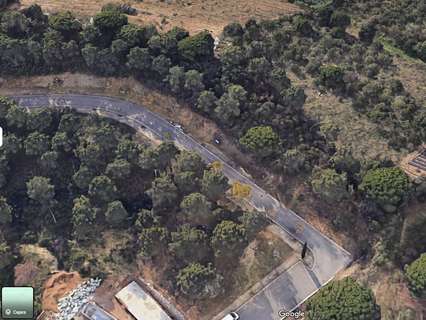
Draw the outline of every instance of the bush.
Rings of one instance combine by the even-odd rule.
[[[333,169],[316,169],[313,173],[311,182],[314,192],[318,194],[326,200],[333,201],[339,201],[348,196],[347,186],[348,182],[346,173],[339,174]]]
[[[320,74],[319,78],[320,84],[321,84],[328,88],[334,89],[343,88],[344,86],[344,71],[343,67],[336,65],[325,65],[320,67]]]
[[[216,296],[221,292],[222,282],[223,279],[220,275],[216,274],[216,270],[212,266],[211,264],[204,266],[198,263],[192,263],[180,271],[177,277],[177,284],[179,288],[182,293],[195,299],[212,298]]]
[[[409,180],[405,173],[401,169],[394,167],[390,168],[381,168],[370,170],[366,173],[359,188],[361,192],[363,192],[367,198],[374,200],[379,205],[387,212],[392,212],[396,211],[398,204],[399,206],[409,190]]]
[[[421,298],[426,298],[426,253],[423,253],[420,257],[405,268],[405,273],[408,283],[410,289],[413,294]]]
[[[380,311],[379,307],[376,303],[375,298],[371,289],[363,287],[350,277],[338,281],[334,281],[322,288],[319,292],[309,299],[306,305],[306,316],[307,320],[358,320],[362,319],[375,320],[380,320]]]
[[[178,51],[180,56],[189,63],[197,65],[200,62],[212,59],[214,54],[214,40],[209,32],[204,31],[193,36],[187,37],[183,39],[178,42]]]
[[[278,151],[280,147],[281,142],[279,137],[272,127],[268,126],[256,126],[258,127],[253,127],[248,130],[243,137],[241,137],[239,142],[243,147],[252,152],[256,154],[261,158],[267,157]]]

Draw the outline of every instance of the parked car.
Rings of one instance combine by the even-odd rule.
[[[220,320],[236,320],[240,319],[239,315],[235,312],[231,312],[228,314],[223,318]]]

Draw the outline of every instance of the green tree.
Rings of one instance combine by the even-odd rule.
[[[153,209],[161,211],[174,207],[178,198],[178,191],[176,186],[168,175],[163,174],[154,180],[152,184],[152,188],[148,192],[152,199],[153,203]]]
[[[130,177],[131,171],[131,165],[127,160],[121,159],[117,159],[108,165],[106,169],[106,175],[108,176],[115,181],[125,180]]]
[[[245,135],[240,138],[240,144],[248,150],[256,154],[258,157],[263,158],[270,156],[278,151],[280,147],[280,139],[276,132],[269,126],[256,126],[258,127],[253,127],[248,130]]]
[[[29,30],[29,22],[27,18],[21,13],[17,11],[11,11],[7,11],[2,14],[1,19],[1,28],[2,32],[13,38],[23,37],[26,36]]]
[[[303,171],[307,170],[309,167],[309,163],[307,157],[304,152],[296,148],[294,149],[289,149],[284,152],[281,156],[277,162],[277,166],[282,169],[284,173],[289,175],[294,176]]]
[[[423,253],[418,259],[414,261],[409,265],[405,267],[405,274],[410,289],[413,294],[421,298],[426,298],[426,253]]]
[[[25,128],[27,119],[27,113],[24,109],[19,107],[15,105],[11,105],[8,109],[6,116],[7,125],[12,128],[21,129]]]
[[[116,155],[118,159],[122,159],[126,160],[130,163],[133,164],[137,164],[141,150],[141,145],[136,142],[129,139],[123,139],[118,143],[116,151]]]
[[[209,199],[216,200],[224,196],[226,192],[229,187],[228,180],[223,174],[222,172],[213,169],[209,169],[204,171],[202,182],[202,191]]]
[[[205,266],[198,263],[193,263],[180,270],[176,279],[177,284],[181,292],[186,295],[194,299],[198,299],[213,298],[219,294],[223,291],[220,289],[222,285],[223,277],[217,274],[216,271],[211,264]]]
[[[8,161],[4,155],[2,156],[0,156],[0,188],[1,188],[5,186],[7,181],[7,177],[10,171],[10,167],[9,166]]]
[[[164,170],[169,167],[170,167],[172,161],[176,156],[179,152],[179,151],[176,147],[173,142],[167,141],[166,141],[157,146],[155,150],[157,156],[158,162],[158,167],[156,167],[160,170]]]
[[[12,222],[12,218],[13,208],[7,203],[7,199],[3,197],[0,197],[0,226],[3,225],[7,224]]]
[[[194,172],[189,171],[186,171],[182,172],[178,172],[174,174],[174,181],[176,184],[180,192],[185,195],[194,192],[198,190],[200,190],[200,180],[196,175]]]
[[[89,239],[89,236],[93,231],[97,216],[97,212],[90,202],[90,199],[84,196],[80,196],[80,197],[73,200],[74,205],[72,211],[72,216],[71,220],[73,227],[73,233],[77,240],[85,240]]]
[[[218,101],[217,106],[215,109],[215,113],[218,118],[219,119],[226,124],[232,124],[235,119],[239,117],[244,106],[247,102],[247,92],[242,86],[238,85],[230,85],[227,90]]]
[[[199,193],[193,193],[184,197],[180,205],[180,207],[185,215],[185,220],[192,225],[208,225],[213,221],[214,217],[212,213],[212,206],[205,196]]]
[[[127,16],[116,11],[103,11],[95,15],[94,20],[94,26],[100,29],[103,33],[110,32],[113,34],[117,33],[124,25],[128,24],[128,20]]]
[[[194,152],[184,150],[177,155],[175,163],[173,167],[175,173],[182,172],[194,172],[198,178],[202,175],[205,168],[205,164],[202,159],[200,155]]]
[[[0,239],[0,268],[1,270],[5,270],[11,266],[15,260],[13,255],[11,249],[3,239]],[[0,283],[1,285],[1,281]]]
[[[249,240],[253,239],[260,231],[268,225],[268,221],[264,215],[257,211],[250,212],[246,211],[239,217],[239,222],[243,225]]]
[[[244,30],[240,23],[236,22],[232,22],[225,26],[223,30],[223,35],[226,37],[232,38],[235,42],[239,43],[241,41],[244,34]]]
[[[27,120],[27,128],[32,131],[36,131],[48,133],[49,130],[52,124],[53,118],[52,112],[49,110],[45,108],[38,110],[28,113]]]
[[[24,144],[26,154],[30,156],[40,156],[46,152],[50,149],[50,140],[49,136],[46,135],[38,132],[33,132],[25,139]]]
[[[334,11],[332,15],[331,14],[330,25],[333,27],[337,27],[342,29],[346,29],[351,23],[351,19],[349,15],[340,11]]]
[[[49,16],[49,26],[53,29],[61,33],[64,38],[68,40],[73,39],[77,39],[79,33],[82,29],[82,25],[74,16],[70,11],[56,13]]]
[[[127,57],[127,66],[129,70],[136,74],[138,74],[141,72],[149,72],[152,68],[152,59],[153,59],[149,52],[150,51],[146,48],[135,47],[131,49]]]
[[[36,176],[31,179],[26,183],[27,189],[27,194],[29,198],[39,203],[42,207],[47,208],[51,206],[54,199],[55,193],[55,189],[51,182],[49,178]]]
[[[381,168],[369,170],[363,178],[359,190],[364,193],[366,197],[372,199],[386,211],[388,212],[392,212],[396,211],[398,204],[399,206],[409,190],[409,181],[407,175],[400,169],[396,167],[392,167],[390,168]]]
[[[243,225],[237,224],[228,220],[224,220],[215,227],[211,241],[212,246],[215,252],[215,257],[233,257],[233,260],[240,255],[247,244],[247,234],[245,229]]]
[[[58,165],[59,154],[55,151],[49,151],[41,155],[40,162],[40,163],[43,169],[45,169],[49,175],[53,175],[58,172],[57,171],[59,164]]]
[[[216,107],[218,99],[212,91],[206,91],[206,90],[201,92],[199,96],[196,104],[198,109],[208,114],[208,115],[212,115],[214,110]]]
[[[72,140],[67,134],[66,132],[62,132],[58,131],[53,137],[51,141],[51,145],[53,150],[60,152],[63,152],[68,153],[73,150],[74,144]]]
[[[76,153],[80,160],[82,164],[94,170],[101,167],[105,165],[107,161],[105,152],[98,144],[94,143],[90,143],[88,144],[82,144],[77,147]]]
[[[324,287],[316,294],[307,301],[305,313],[307,320],[327,320],[331,319],[340,320],[356,320],[363,319],[380,320],[380,311],[379,307],[376,303],[374,295],[371,289],[363,287],[350,277],[338,281],[334,281]]]
[[[116,227],[121,226],[128,216],[128,214],[121,201],[116,201],[109,203],[105,215],[107,223],[114,227]]]
[[[19,138],[14,134],[8,134],[3,137],[3,144],[2,149],[4,150],[4,154],[7,156],[11,156],[16,155],[21,152],[22,148],[22,140]]]
[[[414,212],[407,216],[404,221],[401,234],[400,243],[401,250],[400,253],[404,260],[408,258],[411,262],[411,258],[416,257],[421,253],[426,252],[426,240],[424,239],[424,235],[426,231],[426,212],[422,211],[418,212]]]
[[[173,93],[178,95],[182,94],[185,81],[185,69],[181,67],[177,66],[173,66],[169,71],[168,82]]]
[[[136,230],[140,232],[141,231],[145,228],[148,228],[154,226],[158,226],[160,222],[160,217],[156,215],[152,210],[143,209],[138,212],[137,217],[135,224]]]
[[[87,166],[81,165],[79,169],[74,174],[72,178],[73,181],[76,186],[80,189],[84,191],[87,191],[91,182],[95,176],[95,173],[88,168]]]
[[[133,48],[134,47],[142,47],[146,45],[148,40],[150,40],[146,38],[146,32],[145,28],[134,24],[126,24],[121,28],[119,34],[118,32],[117,38],[122,40],[125,41],[128,46]]]
[[[185,77],[184,88],[192,97],[198,97],[200,93],[205,87],[203,81],[203,77],[201,73],[196,70],[190,70],[185,73]]]
[[[368,23],[361,25],[361,28],[359,32],[359,39],[363,42],[369,44],[371,44],[373,41],[377,31],[377,28],[374,22],[369,22]]]
[[[169,244],[169,249],[175,257],[186,263],[197,262],[202,261],[208,254],[209,250],[208,239],[208,235],[204,231],[194,228],[187,224],[183,224],[185,225],[180,226],[177,231],[171,233],[171,241]]]
[[[96,176],[91,182],[89,186],[89,190],[88,192],[89,196],[99,203],[104,204],[108,203],[117,199],[117,191],[116,187],[112,181],[108,177],[104,176]]]
[[[326,200],[329,201],[340,201],[348,196],[347,185],[348,185],[347,176],[345,172],[339,174],[333,169],[326,168],[326,169],[318,169],[313,172],[311,180],[311,184],[314,192],[318,194]]]
[[[336,65],[325,65],[320,67],[320,73],[319,78],[320,84],[321,84],[328,88],[335,89],[340,89],[344,87],[344,71],[343,67]]]
[[[178,42],[178,51],[180,56],[190,64],[195,65],[203,61],[207,61],[212,59],[214,55],[214,40],[210,33],[206,31],[204,31],[192,36],[186,37]]]
[[[152,71],[156,73],[157,77],[162,80],[164,80],[168,74],[170,68],[172,64],[170,59],[166,56],[161,54],[153,59],[152,64]]]
[[[140,255],[145,258],[154,258],[162,254],[167,248],[169,235],[167,229],[162,227],[155,226],[153,227],[143,229],[139,236],[140,250]]]

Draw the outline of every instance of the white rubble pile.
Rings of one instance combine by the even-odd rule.
[[[89,280],[80,285],[75,289],[67,296],[58,300],[58,305],[59,312],[56,318],[58,320],[71,320],[89,300],[89,299],[100,285],[102,280],[100,279],[89,279]]]

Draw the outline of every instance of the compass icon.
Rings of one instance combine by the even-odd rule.
[[[10,309],[5,309],[5,315],[8,316],[12,314],[10,313],[12,313]]]

